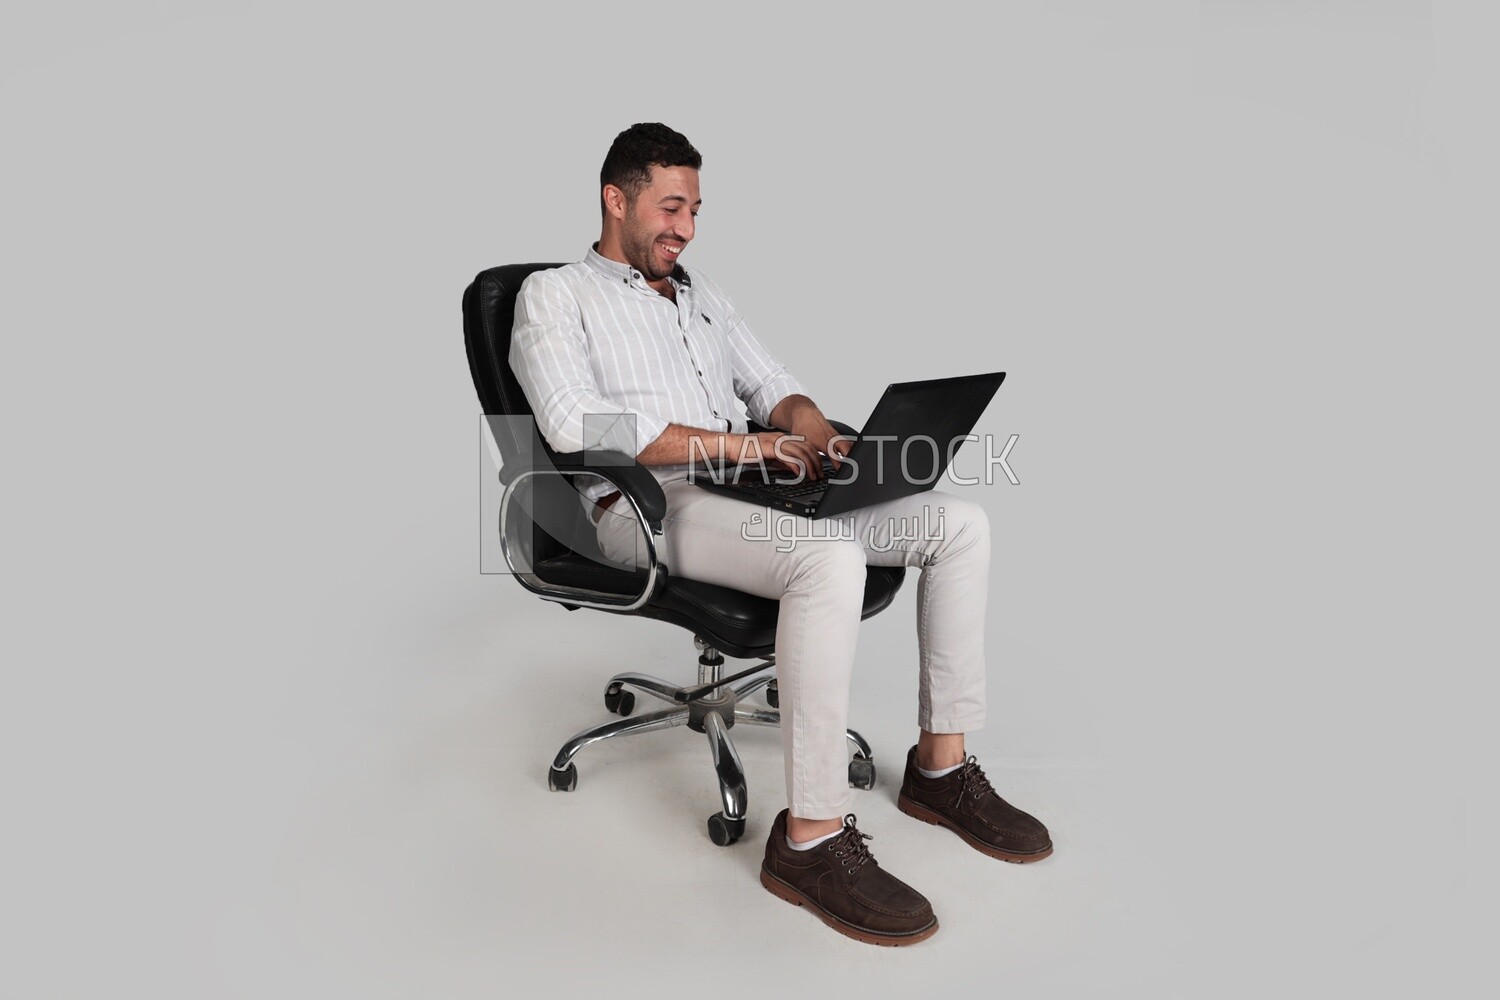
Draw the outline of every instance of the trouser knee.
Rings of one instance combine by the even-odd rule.
[[[793,586],[825,593],[838,594],[855,601],[862,599],[867,568],[864,550],[855,542],[843,540],[813,540],[800,543],[793,553],[797,565],[793,573]]]
[[[949,494],[933,493],[927,500],[929,522],[937,524],[941,549],[948,550],[979,548],[988,554],[990,546],[990,527],[987,512],[977,502]]]

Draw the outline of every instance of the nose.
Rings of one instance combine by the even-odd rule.
[[[692,240],[695,232],[695,219],[689,214],[687,218],[676,221],[673,227],[673,234],[685,242]]]

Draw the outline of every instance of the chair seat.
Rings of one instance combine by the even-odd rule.
[[[734,657],[768,656],[773,651],[780,602],[716,585],[669,576],[660,594],[645,607],[632,613],[670,622],[694,631],[715,647]],[[533,568],[536,574],[548,583],[620,594],[639,594],[644,587],[646,573],[606,567],[591,559],[569,552],[539,561]],[[905,569],[900,567],[868,567],[861,616],[866,619],[889,606],[904,581]]]

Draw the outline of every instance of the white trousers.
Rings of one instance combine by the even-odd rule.
[[[843,816],[851,804],[845,736],[851,679],[867,566],[907,566],[921,569],[917,592],[919,659],[918,726],[933,733],[962,733],[981,729],[985,718],[985,663],[983,646],[990,552],[988,517],[977,503],[949,494],[929,492],[817,521],[715,494],[684,481],[663,483],[668,508],[657,553],[674,576],[725,586],[781,602],[775,647],[789,809],[799,819],[828,819]],[[626,566],[642,564],[640,526],[622,500],[601,516],[597,530],[601,551],[613,562]]]

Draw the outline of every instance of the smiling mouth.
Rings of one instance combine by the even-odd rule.
[[[675,259],[682,251],[685,247],[685,244],[671,244],[663,242],[658,244],[669,259]]]

